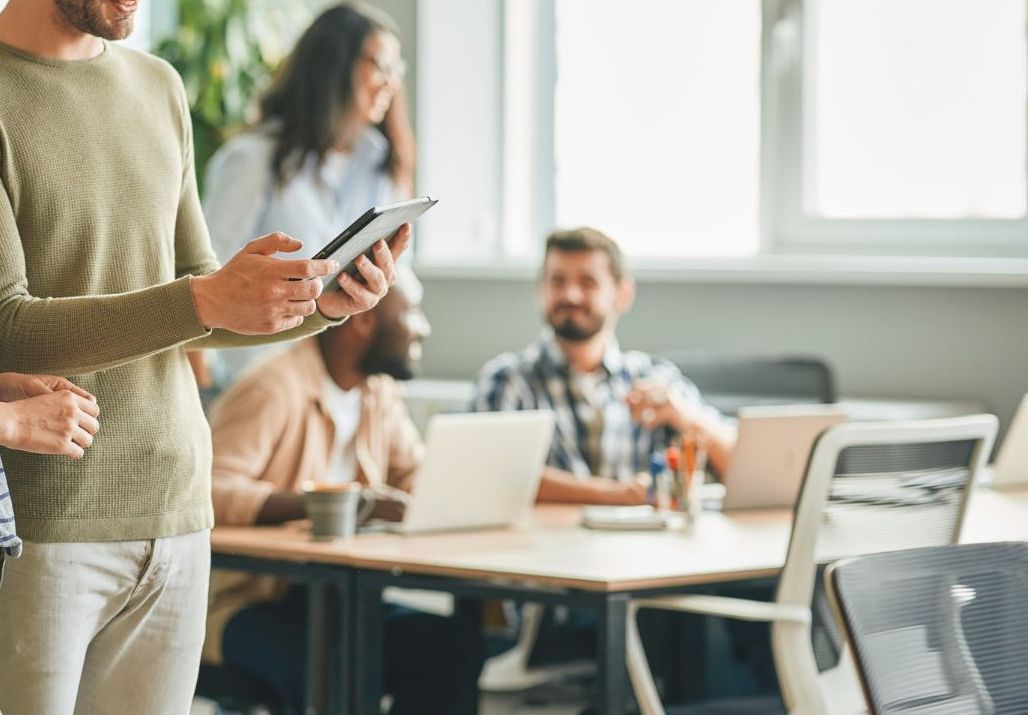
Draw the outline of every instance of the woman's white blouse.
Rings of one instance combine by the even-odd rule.
[[[275,231],[283,232],[303,242],[303,248],[287,256],[291,258],[309,258],[355,219],[372,206],[401,199],[398,188],[383,166],[388,150],[387,140],[376,128],[365,129],[350,153],[330,152],[319,168],[313,155],[309,156],[295,175],[284,186],[275,185],[271,164],[275,141],[266,125],[233,137],[214,154],[207,168],[203,205],[213,247],[219,260],[224,264],[247,243],[253,239]],[[232,379],[262,348],[241,348],[220,352],[221,361]]]

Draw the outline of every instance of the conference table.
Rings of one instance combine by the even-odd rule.
[[[456,617],[481,623],[480,601],[489,597],[595,609],[598,615],[598,666],[595,710],[598,715],[619,715],[626,712],[628,686],[624,647],[628,599],[777,576],[785,560],[792,515],[787,509],[729,513],[705,512],[692,527],[659,531],[599,531],[580,527],[580,507],[538,506],[524,524],[502,529],[417,535],[365,534],[351,539],[328,542],[313,541],[305,521],[272,527],[216,527],[212,533],[213,567],[275,574],[308,583],[310,597],[308,684],[309,712],[378,715],[381,697],[381,638],[384,589],[394,587],[441,591],[455,595]],[[982,488],[972,493],[961,542],[1028,541],[1028,489],[1003,492]]]

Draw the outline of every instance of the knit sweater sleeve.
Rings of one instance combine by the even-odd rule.
[[[124,364],[208,334],[196,315],[188,277],[141,290],[117,294],[51,298],[39,298],[30,294],[21,239],[6,186],[0,186],[0,346],[0,370],[68,375],[84,374]]]

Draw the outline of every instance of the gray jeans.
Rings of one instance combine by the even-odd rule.
[[[204,634],[210,560],[209,530],[174,537],[109,543],[25,543],[22,556],[6,563],[6,581],[0,595],[0,710],[6,715],[79,715],[121,713],[188,714],[194,692]]]

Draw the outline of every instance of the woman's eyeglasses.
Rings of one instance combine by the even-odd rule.
[[[401,59],[391,62],[387,61],[380,57],[369,54],[362,57],[371,62],[379,73],[386,77],[401,80],[406,76],[407,66],[405,62]]]

